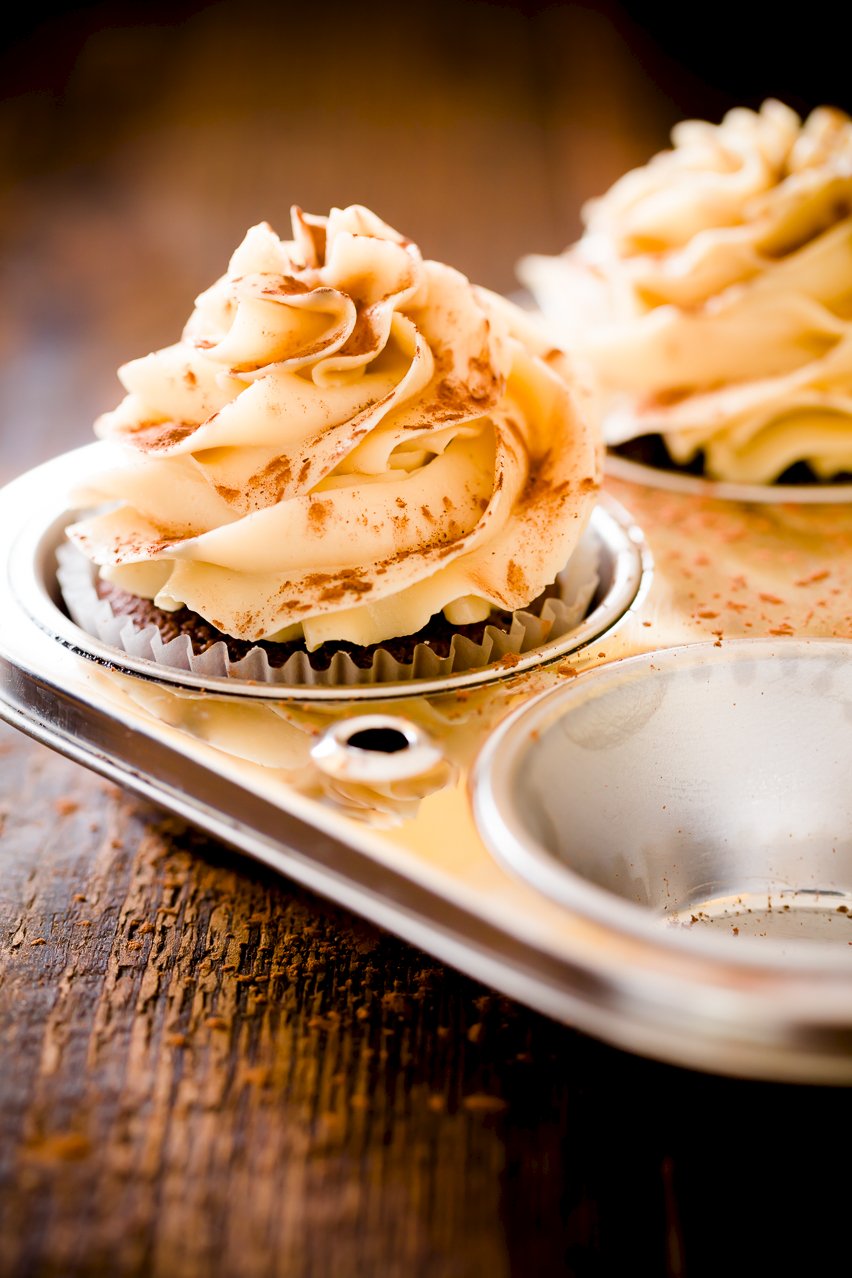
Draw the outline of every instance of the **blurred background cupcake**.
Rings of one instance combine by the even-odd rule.
[[[746,483],[848,479],[852,470],[852,119],[834,107],[816,107],[804,121],[782,101],[769,98],[757,111],[735,107],[718,124],[697,120],[681,121],[672,131],[672,146],[620,178],[607,193],[583,206],[584,231],[579,241],[559,256],[526,256],[518,266],[556,334],[585,360],[597,403],[595,408],[610,446],[653,465],[683,467],[715,479]]]

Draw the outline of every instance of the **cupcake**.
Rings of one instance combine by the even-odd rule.
[[[781,102],[770,100],[757,112],[736,108],[719,125],[687,120],[673,129],[673,147],[627,175],[583,210],[585,229],[580,241],[557,258],[528,257],[518,270],[559,337],[575,349],[591,376],[607,445],[645,460],[662,462],[728,481],[754,483],[802,479],[828,481],[852,472],[852,120],[834,108],[817,108],[804,122]]]
[[[166,641],[187,634],[195,648],[225,642],[231,662],[243,660],[257,644],[278,664],[298,649],[319,669],[339,646],[368,656],[393,644],[410,659],[412,637],[446,643],[447,630],[511,620],[554,582],[577,546],[595,500],[599,479],[597,436],[575,408],[563,355],[551,349],[522,311],[443,264],[423,259],[417,247],[362,206],[353,206],[319,217],[292,211],[292,240],[284,241],[265,223],[250,229],[222,277],[198,298],[180,341],[119,369],[127,397],[95,424],[97,462],[73,501],[86,512],[66,533],[95,571],[100,606],[162,628]]]

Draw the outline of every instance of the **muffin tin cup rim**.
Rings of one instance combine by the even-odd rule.
[[[644,941],[656,951],[707,960],[727,969],[742,968],[801,978],[814,973],[838,977],[852,1011],[852,963],[849,953],[808,940],[795,941],[795,956],[786,953],[778,940],[744,936],[739,938],[733,954],[729,938],[665,925],[665,920],[651,909],[620,897],[561,863],[523,827],[507,798],[512,770],[524,746],[569,711],[564,709],[606,691],[607,684],[647,667],[696,667],[744,658],[770,659],[780,654],[837,658],[840,653],[852,660],[852,641],[841,638],[783,638],[744,637],[726,641],[721,650],[711,641],[700,641],[634,654],[585,671],[569,683],[545,691],[526,702],[503,721],[487,741],[476,762],[472,778],[472,800],[476,824],[483,841],[499,862],[545,895],[610,931]]]

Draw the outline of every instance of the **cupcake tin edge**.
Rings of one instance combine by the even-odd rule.
[[[852,1084],[852,986],[841,972],[815,986],[806,970],[781,972],[770,963],[757,963],[746,981],[736,962],[722,964],[696,951],[676,954],[551,901],[493,860],[473,822],[468,798],[473,760],[511,710],[560,684],[560,673],[552,665],[446,698],[450,710],[438,712],[430,698],[408,694],[389,701],[393,710],[430,730],[455,770],[453,784],[405,809],[395,827],[352,817],[350,809],[296,791],[277,768],[261,767],[153,713],[145,690],[179,708],[233,704],[232,699],[133,678],[81,657],[31,620],[6,572],[0,580],[0,602],[6,622],[0,634],[0,716],[61,751],[166,806],[239,849],[367,916],[512,996],[621,1047],[682,1065],[757,1078]],[[649,633],[648,559],[642,588],[617,633],[573,656],[564,674],[592,672],[600,663],[670,644],[679,631],[669,624]],[[0,494],[0,555],[7,563],[23,518],[44,498],[46,467],[16,481]],[[260,715],[285,715],[288,731],[304,733],[305,755],[323,728],[354,713],[352,704],[283,705],[281,698],[248,707]],[[436,836],[432,822],[442,813],[450,837]]]

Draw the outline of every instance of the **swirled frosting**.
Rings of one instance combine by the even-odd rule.
[[[595,436],[576,412],[561,359],[519,309],[471,283],[449,266],[423,259],[417,247],[361,206],[351,206],[317,218],[293,209],[293,239],[283,242],[266,223],[250,229],[223,277],[199,297],[180,341],[119,369],[128,396],[96,423],[100,464],[76,502],[110,505],[69,528],[69,535],[112,582],[169,610],[184,603],[224,632],[249,641],[303,636],[309,650],[332,638],[367,644],[418,631],[440,609],[455,623],[480,620],[494,607],[513,609],[526,605],[560,572],[578,540],[596,495],[598,460]]]
[[[603,197],[585,206],[583,238],[559,258],[527,258],[518,269],[561,334],[587,361],[599,391],[607,441],[614,445],[641,434],[662,433],[673,460],[683,464],[702,449],[707,473],[740,482],[770,482],[796,461],[806,461],[821,479],[852,469],[852,121],[836,109],[817,108],[804,123],[782,103],[769,99],[759,111],[733,109],[718,126],[698,121],[681,122],[672,132],[673,148],[621,178]]]

